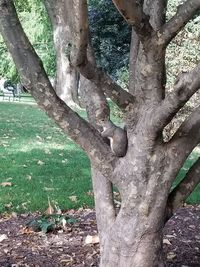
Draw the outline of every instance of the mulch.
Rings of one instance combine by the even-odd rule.
[[[78,219],[74,224],[65,225],[65,229],[58,229],[46,234],[42,232],[36,232],[26,227],[26,223],[40,215],[38,214],[29,214],[19,215],[13,214],[9,216],[0,217],[0,267],[53,267],[72,266],[81,267],[98,266],[99,258],[99,244],[85,244],[85,240],[87,236],[97,236],[96,222],[94,210],[88,209],[81,209],[77,211],[71,210],[66,214]],[[186,206],[178,211],[168,222],[164,230],[164,238],[163,243],[164,249],[164,253],[167,263],[167,267],[200,267],[200,206]]]

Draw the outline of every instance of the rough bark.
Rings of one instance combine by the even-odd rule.
[[[139,103],[143,102],[145,104],[149,101],[154,103],[159,102],[164,98],[165,94],[166,73],[165,68],[165,50],[159,43],[155,37],[157,30],[161,28],[165,21],[165,10],[167,2],[165,1],[153,1],[145,0],[143,4],[143,8],[148,19],[145,23],[146,25],[150,24],[152,27],[148,27],[148,31],[143,31],[140,34],[134,27],[134,31],[132,33],[132,39],[130,57],[130,69],[129,90],[135,97]]]
[[[85,76],[87,85],[84,89],[82,97],[88,114],[89,123],[79,116],[57,96],[44,70],[41,62],[23,31],[14,8],[13,1],[0,0],[0,29],[9,50],[22,77],[24,83],[29,89],[36,101],[63,130],[67,134],[86,151],[91,161],[94,193],[98,225],[101,242],[101,267],[115,267],[147,267],[164,266],[162,255],[162,231],[166,216],[167,201],[171,203],[172,214],[175,208],[197,183],[199,178],[194,175],[199,169],[199,160],[190,170],[181,184],[170,194],[171,185],[184,162],[193,149],[200,141],[200,128],[199,107],[188,117],[168,143],[164,143],[162,137],[163,129],[173,116],[200,86],[199,79],[199,64],[194,70],[180,75],[174,87],[173,92],[165,97],[165,49],[168,42],[184,25],[199,7],[199,1],[191,0],[182,5],[186,8],[186,15],[184,19],[182,6],[169,22],[164,23],[166,1],[113,1],[126,20],[131,24],[140,43],[136,59],[130,67],[135,75],[130,75],[130,88],[134,88],[133,95],[125,91],[97,67],[89,51],[89,41],[86,0],[66,0],[61,3],[69,7],[68,14],[70,33],[76,34],[72,39],[72,48],[69,52],[69,58],[70,62],[78,72]],[[100,134],[102,122],[109,119],[109,109],[105,95],[110,96],[125,112],[125,119],[128,142],[127,151],[123,157],[119,157],[113,154],[110,147]],[[113,203],[112,183],[116,186],[121,196],[121,207],[117,215]],[[55,1],[46,0],[50,6],[54,8]],[[189,186],[189,178],[191,181],[189,190],[185,191]],[[125,138],[119,143],[123,143]]]

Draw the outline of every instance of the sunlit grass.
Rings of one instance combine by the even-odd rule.
[[[49,197],[50,201],[62,210],[81,207],[82,205],[93,206],[93,198],[89,192],[92,189],[90,171],[90,163],[85,153],[65,135],[62,132],[35,104],[30,104],[2,102],[0,104],[0,183],[6,182],[10,182],[12,186],[0,187],[0,212],[11,211],[23,212],[40,210],[43,211],[47,209]],[[179,173],[178,180],[182,179],[188,169],[197,158],[199,152],[194,152],[186,163],[183,169]],[[200,203],[200,187],[197,187],[194,193],[189,197],[188,202]],[[77,202],[70,199],[70,196],[77,196]],[[82,111],[81,115],[86,116]]]
[[[83,151],[68,138],[62,132],[36,105],[27,105],[16,103],[0,103],[0,176],[0,183],[5,182],[11,182],[12,186],[4,187],[0,186],[0,212],[13,210],[21,212],[27,211],[44,210],[47,208],[47,202],[48,198],[60,208],[62,209],[77,208],[85,204],[89,205],[93,205],[93,198],[86,193],[91,189],[91,181],[89,164],[89,160]],[[68,198],[73,195],[77,196],[77,202],[73,202]]]

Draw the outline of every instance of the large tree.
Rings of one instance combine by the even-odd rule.
[[[130,69],[129,92],[125,91],[96,65],[90,39],[91,37],[88,24],[87,0],[64,0],[60,1],[44,0],[47,9],[55,30],[55,46],[63,44],[65,48],[61,56],[57,53],[57,66],[66,58],[76,71],[86,78],[87,85],[82,94],[88,115],[89,122],[83,119],[61,100],[55,92],[44,70],[42,63],[21,27],[13,2],[9,0],[0,0],[0,29],[4,39],[24,83],[40,106],[64,131],[69,136],[85,150],[91,161],[92,176],[95,199],[95,204],[101,249],[101,267],[152,267],[165,265],[162,255],[162,230],[165,223],[193,190],[200,181],[200,159],[197,160],[177,187],[171,192],[171,187],[180,169],[191,152],[200,143],[200,106],[193,110],[174,135],[167,143],[163,141],[163,130],[176,114],[200,87],[200,63],[193,69],[187,72],[180,73],[170,93],[166,94],[166,77],[165,54],[168,44],[195,15],[200,9],[200,0],[188,0],[178,6],[176,14],[166,22],[167,0],[113,0],[114,5],[124,18],[126,22],[132,26],[132,39],[130,55]],[[120,107],[124,114],[125,129],[118,128],[110,119],[109,110],[106,96],[110,98]],[[113,203],[113,196],[112,185],[116,186],[121,196],[121,208],[117,213]],[[109,145],[105,137],[109,137],[110,141]],[[61,75],[59,82],[63,82]]]

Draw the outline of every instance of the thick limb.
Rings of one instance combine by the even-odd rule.
[[[87,152],[90,157],[98,159],[103,164],[104,160],[112,162],[114,158],[108,147],[99,133],[61,100],[57,96],[46,74],[40,59],[34,50],[23,30],[18,18],[12,1],[0,0],[0,29],[7,46],[11,54],[18,69],[24,85],[28,88],[40,107],[44,109],[48,114],[63,130],[65,132]],[[105,173],[102,168],[102,173]]]
[[[174,116],[185,104],[192,96],[192,95],[200,89],[200,62],[194,69],[188,72],[181,73],[178,77],[174,86],[174,90],[166,96],[166,97],[162,102],[160,106],[156,108],[155,113],[155,123],[158,130],[162,130],[171,120]]]

